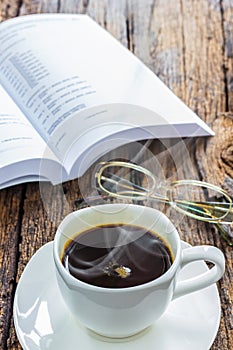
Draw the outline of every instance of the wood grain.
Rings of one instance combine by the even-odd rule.
[[[8,335],[8,331],[12,310],[13,297],[15,290],[15,280],[17,272],[19,253],[19,248],[21,232],[21,218],[24,194],[24,189],[19,186],[13,189],[9,189],[0,192],[1,213],[0,230],[1,233],[0,238],[0,291],[0,306],[1,310],[0,319],[0,344],[4,344],[5,340]]]
[[[171,180],[175,176],[205,180],[221,186],[233,196],[233,16],[233,4],[231,0],[182,0],[178,1],[148,0],[113,0],[84,0],[80,1],[64,0],[0,0],[0,21],[20,15],[47,12],[78,13],[87,13],[132,51],[147,65],[191,108],[205,121],[211,126],[216,133],[215,137],[202,139],[187,139],[178,144],[166,140],[163,145],[155,140],[149,148],[154,153],[163,152],[159,160],[165,176]],[[88,174],[86,178],[55,187],[48,185],[42,188],[37,184],[27,184],[0,191],[0,275],[1,279],[0,300],[0,349],[21,349],[14,330],[12,316],[12,308],[15,289],[22,272],[30,258],[39,247],[53,239],[57,225],[66,214],[77,207],[77,199],[80,198],[79,181],[89,182]],[[218,284],[222,308],[222,315],[220,329],[211,350],[224,350],[233,348],[233,324],[232,313],[233,291],[233,249],[226,245],[213,226],[189,219],[180,218],[169,208],[166,213],[176,221],[182,238],[192,244],[214,244],[224,252],[226,259],[226,272],[223,278]],[[173,158],[162,151],[167,149],[172,152]],[[173,161],[179,152],[179,161]]]

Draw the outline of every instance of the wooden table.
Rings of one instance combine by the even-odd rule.
[[[189,162],[184,159],[180,166],[180,176],[207,181],[223,187],[233,197],[233,43],[233,0],[183,0],[179,1],[129,0],[91,0],[87,1],[57,0],[23,0],[19,1],[0,0],[0,21],[13,17],[33,13],[48,12],[87,13],[110,32],[145,63],[192,109],[206,122],[212,127],[216,135],[210,138],[189,139],[185,141],[189,156]],[[0,191],[0,275],[1,279],[0,298],[0,349],[20,349],[13,325],[12,308],[17,283],[28,261],[38,248],[47,242],[53,240],[56,227],[68,212],[77,208],[77,200],[79,193],[77,180],[63,185],[65,201],[59,196],[58,189],[48,185],[47,195],[51,200],[46,210],[43,205],[39,183],[23,184]],[[185,218],[179,224],[180,236],[193,245],[210,244],[217,246],[224,252],[226,260],[226,273],[218,285],[222,308],[222,317],[219,331],[211,350],[233,349],[233,322],[232,313],[233,291],[233,248],[227,246],[213,226]],[[174,170],[174,165],[164,156],[163,169],[167,177],[171,177]],[[158,149],[158,141],[154,140],[150,148],[153,153]]]

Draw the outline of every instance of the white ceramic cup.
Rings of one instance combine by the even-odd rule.
[[[168,218],[160,212],[152,208],[130,204],[105,204],[79,210],[68,215],[61,223],[56,233],[54,243],[54,257],[57,279],[60,290],[65,302],[70,310],[84,326],[101,335],[114,338],[122,338],[136,334],[154,323],[166,310],[170,302],[176,298],[209,286],[219,280],[224,273],[225,263],[224,257],[221,251],[215,247],[209,246],[201,246],[191,247],[184,250],[181,249],[181,241],[177,231]],[[174,260],[170,268],[160,277],[150,282],[132,287],[122,288],[104,288],[85,283],[72,276],[64,267],[61,260],[65,245],[67,241],[82,232],[98,225],[124,223],[139,226],[154,232],[166,241],[174,256]],[[183,266],[197,260],[209,261],[214,264],[212,268],[196,277],[176,283],[178,274]]]

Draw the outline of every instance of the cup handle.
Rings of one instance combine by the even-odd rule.
[[[187,279],[183,281],[177,282],[174,292],[173,296],[173,300],[186,294],[194,292],[202,289],[207,287],[216,282],[221,278],[224,272],[225,268],[225,259],[223,254],[218,248],[211,246],[199,246],[187,248],[182,251],[181,264],[181,268],[190,263],[196,261],[207,261],[213,263],[215,266],[203,273],[195,277]]]

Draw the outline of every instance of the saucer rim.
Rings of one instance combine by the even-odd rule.
[[[42,246],[36,251],[28,262],[18,282],[14,297],[13,308],[13,319],[14,327],[16,332],[17,338],[20,344],[24,350],[28,350],[28,347],[24,340],[21,336],[19,332],[20,328],[18,325],[18,321],[16,308],[17,306],[16,299],[17,292],[23,282],[22,275],[27,272],[27,271],[30,267],[30,263],[31,261],[41,250],[46,249],[51,249],[52,254],[53,250],[54,241],[50,241]],[[206,288],[213,288],[214,291],[215,289],[216,305],[216,318],[217,322],[215,324],[215,329],[213,329],[212,336],[209,342],[208,348],[204,349],[205,350],[209,350],[213,344],[215,340],[218,333],[221,320],[221,302],[219,293],[216,282],[210,286]],[[182,240],[181,241],[181,250],[186,249],[190,247],[192,247],[192,245]],[[207,270],[208,268],[207,263],[203,262],[206,266]],[[80,327],[82,325],[80,325],[76,327]],[[37,350],[40,350],[39,346]],[[102,341],[104,341],[103,338]]]

